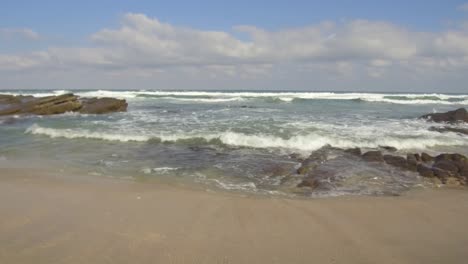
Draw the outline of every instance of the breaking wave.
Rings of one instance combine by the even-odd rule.
[[[82,139],[87,139],[129,142],[170,143],[175,143],[187,145],[205,145],[203,144],[270,149],[282,149],[302,151],[312,151],[320,148],[326,145],[342,148],[350,148],[354,147],[369,148],[376,148],[380,146],[390,146],[399,149],[424,149],[439,146],[453,146],[468,145],[468,142],[462,137],[442,137],[436,132],[417,137],[406,137],[386,135],[377,137],[361,138],[358,137],[352,138],[335,135],[321,135],[314,133],[303,135],[298,135],[287,138],[264,134],[247,134],[228,131],[210,134],[183,134],[161,135],[147,135],[125,134],[102,132],[96,132],[85,130],[45,128],[35,124],[26,129],[25,133],[30,134],[47,136],[51,138]]]
[[[455,105],[468,105],[468,95],[432,94],[401,94],[379,93],[346,93],[324,92],[239,92],[195,91],[149,91],[145,90],[135,91],[124,91],[98,90],[96,91],[73,91],[76,94],[83,97],[110,97],[130,99],[145,99],[166,100],[195,102],[206,103],[217,103],[261,99],[271,103],[280,102],[292,102],[308,100],[348,100],[358,102],[374,102],[398,104],[432,104]],[[36,92],[7,92],[4,94],[43,96],[57,95],[70,92],[72,91],[56,90],[58,91]]]

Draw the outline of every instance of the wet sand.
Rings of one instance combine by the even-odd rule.
[[[38,170],[0,169],[0,263],[14,264],[19,263],[200,263],[429,263],[468,263],[468,190],[436,190],[416,191],[400,197],[351,197],[305,200],[257,197],[245,197],[236,194],[216,193],[157,184],[91,177],[71,177],[51,176]]]

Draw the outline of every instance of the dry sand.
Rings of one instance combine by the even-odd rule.
[[[445,263],[468,263],[468,190],[432,190],[413,192],[400,197],[352,197],[308,200],[244,197],[232,194],[216,193],[152,184],[110,179],[75,177],[53,177],[34,170],[0,169],[0,264],[29,263],[87,263],[285,263]]]

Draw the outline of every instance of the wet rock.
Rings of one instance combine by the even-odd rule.
[[[459,171],[458,167],[455,165],[453,161],[446,160],[442,160],[435,163],[434,162],[433,168],[434,168],[448,172],[451,175],[458,175],[458,171]]]
[[[285,176],[290,174],[293,168],[292,169],[293,165],[291,164],[273,164],[273,165],[263,168],[263,172],[267,175],[271,177]]]
[[[421,161],[426,163],[431,162],[435,159],[434,158],[428,154],[423,152],[421,155]]]
[[[389,146],[379,146],[379,148],[383,149],[389,152],[396,152],[397,150],[397,148]]]
[[[405,169],[407,169],[408,166],[407,161],[406,159],[400,156],[386,155],[384,155],[383,158],[386,163],[393,166]]]
[[[419,154],[407,154],[406,163],[407,161],[407,168],[412,171],[417,171],[417,167],[419,163],[421,160],[421,158]]]
[[[296,186],[300,188],[304,187],[308,187],[314,189],[316,189],[320,184],[318,180],[313,178],[311,178],[309,177],[304,179]]]
[[[417,167],[417,172],[423,177],[432,178],[436,176],[431,168],[426,166],[422,164],[419,164]]]
[[[372,162],[383,162],[384,160],[381,151],[370,151],[363,154],[362,157],[365,161]]]
[[[468,122],[468,113],[466,109],[464,108],[459,108],[459,109],[452,111],[451,111],[444,113],[436,113],[424,115],[419,118],[427,119],[428,121],[439,122],[455,123],[460,122]]]
[[[362,153],[360,148],[352,148],[344,150],[345,153],[347,153],[358,156],[361,156]]]
[[[114,112],[123,112],[127,110],[127,101],[113,98],[86,98],[86,99],[80,99],[82,106],[79,110],[80,113],[89,114],[104,114]]]
[[[436,168],[432,168],[432,170],[435,176],[441,180],[443,184],[445,184],[448,178],[453,176],[450,173],[450,172],[440,169]]]
[[[468,135],[468,129],[462,128],[458,128],[450,127],[444,126],[446,127],[430,127],[429,130],[432,131],[440,132],[441,133],[452,132],[465,135]]]
[[[445,183],[444,184],[449,187],[459,187],[465,184],[458,178],[452,177],[448,177],[445,181]]]
[[[434,158],[435,162],[444,161],[460,161],[464,162],[467,161],[467,158],[463,155],[455,153],[455,154],[444,153],[439,155]]]

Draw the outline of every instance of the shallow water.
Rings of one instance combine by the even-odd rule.
[[[61,164],[67,169],[76,168],[93,175],[104,175],[142,177],[203,184],[215,188],[282,195],[309,195],[375,194],[398,193],[406,189],[424,184],[418,176],[381,165],[376,167],[333,152],[328,154],[327,160],[321,165],[321,169],[333,172],[333,181],[327,189],[314,191],[300,190],[294,187],[300,179],[292,174],[300,162],[293,153],[303,157],[328,144],[339,148],[393,146],[398,149],[400,154],[425,151],[430,153],[453,152],[467,154],[468,137],[453,133],[441,133],[427,130],[432,126],[442,126],[416,119],[423,114],[451,110],[468,105],[468,95],[418,94],[329,93],[285,92],[211,92],[143,91],[77,91],[78,96],[97,97],[109,96],[127,99],[129,105],[128,112],[97,116],[93,115],[69,114],[44,117],[19,117],[13,120],[2,119],[0,127],[0,162],[38,160],[44,163],[48,161]],[[43,96],[63,93],[67,91],[5,91],[2,93],[25,94]]]

